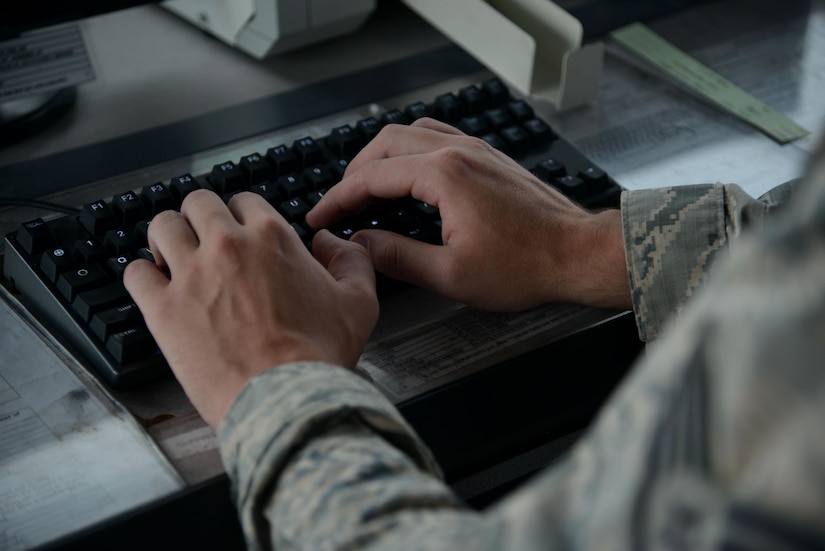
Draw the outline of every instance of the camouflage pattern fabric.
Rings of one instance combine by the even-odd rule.
[[[347,549],[596,550],[825,549],[825,156],[796,191],[790,205],[756,229],[787,189],[755,202],[733,186],[717,185],[628,193],[623,200],[628,262],[640,330],[647,337],[660,335],[567,457],[482,514],[465,508],[439,480],[439,471],[428,451],[391,405],[369,383],[339,367],[321,364],[289,364],[259,375],[247,385],[218,430],[223,458],[233,484],[241,521],[250,549]],[[679,310],[678,320],[661,326]]]

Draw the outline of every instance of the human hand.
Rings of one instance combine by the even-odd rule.
[[[378,309],[373,268],[365,248],[319,231],[313,243],[314,259],[291,227],[262,197],[251,193],[236,194],[226,206],[216,194],[201,190],[188,195],[179,212],[165,211],[155,217],[149,227],[149,243],[157,264],[138,259],[128,266],[123,281],[142,312],[150,330],[171,367],[196,409],[211,426],[217,426],[246,382],[255,375],[283,363],[306,360],[322,361],[353,368],[377,320]]]
[[[480,139],[467,136],[455,128],[430,119],[420,119],[410,126],[388,125],[349,164],[342,182],[331,188],[306,218],[313,227],[324,227],[374,201],[410,195],[439,208],[442,221],[442,245],[427,244],[382,230],[361,230],[351,238],[367,246],[376,269],[391,278],[400,279],[476,307],[490,310],[513,311],[552,301],[574,302],[596,306],[630,308],[630,302],[619,210],[589,212],[574,203]]]

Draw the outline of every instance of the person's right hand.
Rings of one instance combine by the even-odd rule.
[[[430,119],[421,119],[410,126],[389,125],[352,160],[341,182],[329,190],[306,218],[313,227],[327,227],[344,216],[358,212],[364,205],[379,200],[411,195],[440,209],[443,245],[430,245],[383,230],[362,230],[351,238],[367,246],[377,270],[392,278],[403,280],[478,308],[501,311],[514,311],[553,301],[574,302],[605,307],[630,308],[630,301],[619,210],[590,212],[577,205],[482,140],[467,136],[454,128]]]

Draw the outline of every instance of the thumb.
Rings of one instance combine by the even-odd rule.
[[[366,284],[367,288],[375,290],[375,273],[369,256],[364,248],[357,244],[336,237],[326,230],[321,230],[316,234],[312,244],[313,253],[317,260],[323,265],[337,282],[352,285]]]
[[[438,287],[442,278],[438,267],[440,257],[443,247],[426,243],[409,238],[393,232],[382,230],[365,230],[355,233],[351,239],[368,249],[375,269],[390,278],[403,281],[425,288],[433,289]]]

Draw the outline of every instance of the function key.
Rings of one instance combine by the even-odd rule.
[[[187,173],[183,175],[172,178],[169,183],[169,187],[176,200],[177,204],[181,204],[187,195],[201,187],[193,175]]]
[[[476,86],[468,86],[459,90],[459,97],[467,107],[468,113],[475,114],[483,112],[489,105],[488,97]]]
[[[243,156],[240,161],[240,168],[245,177],[249,185],[254,185],[273,180],[275,176],[273,169],[264,157],[257,153]]]
[[[368,142],[376,136],[381,131],[381,124],[375,117],[369,117],[356,122],[356,129],[366,142]]]
[[[111,204],[120,226],[131,227],[141,220],[146,219],[148,215],[144,206],[138,195],[131,191],[128,191],[114,196]]]
[[[54,239],[48,226],[42,218],[36,218],[36,219],[20,224],[18,232],[16,237],[18,242],[29,255],[39,254],[49,247],[54,245]]]
[[[404,111],[409,120],[414,121],[420,119],[420,118],[431,117],[433,116],[432,108],[424,103],[422,102],[417,102],[406,107]]]
[[[105,201],[100,200],[86,204],[82,207],[79,219],[80,224],[92,235],[100,235],[113,228],[117,225],[115,214],[110,207]]]
[[[383,114],[381,118],[381,122],[385,125],[394,124],[408,125],[410,121],[404,113],[397,109],[393,109]]]
[[[333,128],[327,140],[327,144],[336,155],[348,157],[354,156],[363,146],[364,140],[350,125],[345,125]]]
[[[213,190],[220,195],[225,195],[240,191],[248,187],[243,174],[238,166],[230,160],[225,162],[214,165],[211,173],[208,179]]]
[[[141,195],[144,205],[151,217],[165,210],[170,210],[174,209],[178,206],[172,193],[168,187],[159,182],[142,187]]]
[[[316,141],[310,137],[305,137],[294,141],[292,149],[299,162],[300,166],[305,167],[320,164],[324,161],[322,150]]]
[[[486,81],[482,84],[482,88],[490,100],[490,105],[500,105],[510,101],[510,93],[506,86],[499,78],[493,78]]]
[[[438,119],[449,124],[453,124],[458,121],[467,114],[467,110],[464,104],[452,93],[446,93],[436,97],[434,104],[434,116]]]
[[[267,150],[266,158],[274,170],[274,176],[278,177],[298,171],[299,167],[298,160],[292,150],[285,145],[281,144]]]

